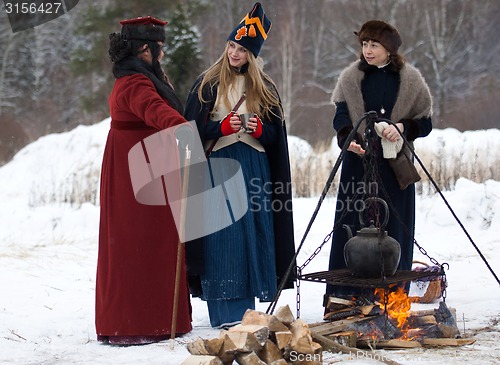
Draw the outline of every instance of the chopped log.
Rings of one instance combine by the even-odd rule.
[[[323,364],[320,355],[313,355],[297,354],[297,360],[290,362],[290,364],[295,365],[321,365]]]
[[[407,320],[409,324],[413,327],[417,327],[429,325],[436,325],[437,321],[434,315],[432,314],[430,315],[419,316],[413,317],[409,317]]]
[[[267,364],[269,364],[273,362],[278,360],[283,359],[282,352],[274,342],[270,340],[269,339],[258,354],[260,359],[263,361]]]
[[[332,321],[336,321],[350,317],[351,317],[362,314],[361,310],[356,307],[352,307],[354,308],[348,308],[332,312],[330,312],[324,315],[323,319],[326,320]]]
[[[446,346],[462,346],[469,345],[475,343],[476,340],[472,339],[462,339],[440,338],[426,338],[421,342],[425,346],[433,347]]]
[[[312,339],[311,331],[307,325],[303,320],[299,318],[293,322],[290,326],[290,330],[292,333],[292,338],[290,342],[290,347],[292,350],[302,354],[315,354],[319,350],[321,350],[321,346],[318,347],[318,344],[314,343]]]
[[[257,325],[247,325],[239,324],[229,329],[227,333],[236,333],[240,332],[252,334],[257,341],[261,347],[265,344],[269,337],[269,328],[265,326]]]
[[[435,313],[435,309],[430,309],[426,310],[414,311],[409,311],[409,318],[414,317],[418,317],[430,315],[434,315]]]
[[[190,355],[187,359],[182,362],[181,365],[224,365],[224,364],[220,358],[216,356],[200,355]]]
[[[289,329],[286,325],[281,322],[275,317],[273,315],[273,319],[271,319],[271,320],[268,327],[269,327],[270,332],[284,332],[289,331]]]
[[[358,340],[356,345],[360,348],[369,348],[373,350],[376,349],[397,349],[418,348],[423,346],[417,341],[407,340],[390,339],[392,340]]]
[[[232,365],[235,359],[236,353],[234,352],[223,353],[221,352],[218,356],[224,365]]]
[[[406,336],[407,338],[411,338],[417,340],[427,337],[432,338],[437,338],[442,336],[442,334],[437,325],[432,325],[428,326],[415,328],[411,328],[406,331]]]
[[[281,350],[288,346],[293,336],[291,330],[286,330],[288,331],[284,331],[272,332],[271,337],[276,345]]]
[[[361,336],[358,335],[358,339],[371,340],[372,338],[385,339],[389,339],[400,338],[402,335],[401,331],[394,324],[392,319],[385,316],[376,316],[372,317],[366,317],[372,320],[355,323],[347,326],[345,330],[352,330],[359,334],[365,334]]]
[[[249,353],[245,353],[237,354],[236,357],[236,362],[240,365],[266,365],[266,363],[259,358],[255,352],[251,352]]]
[[[278,308],[278,309],[275,315],[277,319],[281,322],[286,325],[290,325],[295,319],[291,311],[290,307],[288,305]]]
[[[314,332],[311,333],[315,341],[319,343],[323,347],[323,351],[340,352],[351,355],[357,357],[362,357],[367,359],[370,358],[370,353],[356,348],[348,347],[339,344],[324,336]],[[395,361],[388,359],[385,355],[378,360],[388,365],[402,365]]]
[[[448,326],[443,324],[437,324],[437,326],[441,334],[442,335],[438,337],[453,339],[459,337],[460,334],[457,326],[456,325],[452,326]]]
[[[383,314],[383,310],[377,305],[365,305],[367,306],[362,306],[358,308],[360,309],[362,314],[366,316],[372,316],[381,315]]]
[[[216,356],[219,352],[221,348],[224,341],[220,338],[204,339],[199,338],[187,344],[187,349],[190,354],[195,355],[207,355]]]
[[[450,326],[457,324],[456,323],[456,310],[452,308],[448,308],[445,302],[440,302],[439,304],[439,308],[434,310],[434,315],[439,324],[440,323]]]
[[[351,300],[347,300],[342,298],[339,298],[330,296],[326,301],[325,305],[324,306],[329,309],[334,310],[338,310],[343,309],[347,307],[351,307],[355,305],[355,302]]]
[[[353,331],[348,331],[346,332],[339,332],[328,335],[326,337],[342,345],[349,347],[356,347],[357,337],[356,338],[356,333]]]
[[[320,325],[310,327],[310,330],[314,333],[322,335],[326,335],[338,332],[344,331],[348,326],[358,322],[366,321],[372,319],[371,317],[366,317],[361,316],[350,319],[347,319],[334,322],[326,322]]]
[[[271,332],[283,331],[287,331],[288,329],[276,316],[257,311],[248,309],[243,316],[241,324],[244,325],[259,325],[268,327]]]
[[[287,365],[289,364],[285,361],[287,360],[282,359],[278,360],[277,360],[269,364],[272,365]]]
[[[239,332],[229,330],[226,334],[221,350],[223,354],[227,353],[246,352],[256,352],[260,350],[262,346],[257,340],[253,334],[249,332]]]
[[[271,317],[273,317],[272,315],[262,312],[250,309],[248,309],[243,316],[241,323],[243,325],[258,325],[267,326],[269,323]]]

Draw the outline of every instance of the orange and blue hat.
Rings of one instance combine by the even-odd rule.
[[[233,41],[244,47],[251,52],[256,57],[258,56],[264,41],[266,40],[272,24],[265,14],[261,4],[257,2],[252,9],[242,20],[238,25],[230,34],[227,39],[229,41]]]

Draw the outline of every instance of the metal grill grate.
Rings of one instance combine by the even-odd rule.
[[[334,285],[341,285],[368,288],[384,288],[389,286],[389,285],[413,280],[432,277],[437,277],[445,273],[414,272],[416,271],[397,271],[394,275],[383,278],[362,278],[354,276],[351,273],[348,269],[337,270],[325,271],[307,274],[303,274],[297,277],[300,280],[309,281],[329,284]]]

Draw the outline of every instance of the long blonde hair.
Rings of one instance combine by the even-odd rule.
[[[272,108],[278,107],[279,114],[278,117],[282,118],[283,114],[280,101],[273,81],[259,66],[256,58],[253,53],[247,50],[248,70],[244,73],[245,81],[246,104],[249,111],[267,119],[271,119]],[[237,73],[234,68],[230,65],[227,54],[229,43],[228,42],[223,53],[215,63],[205,71],[198,92],[198,98],[203,103],[209,102],[203,98],[203,89],[208,84],[211,88],[218,85],[218,93],[229,111],[233,106],[229,105],[228,92],[231,86],[235,82]]]

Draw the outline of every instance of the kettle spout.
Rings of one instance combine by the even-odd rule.
[[[351,228],[349,225],[343,224],[342,227],[346,230],[348,235],[348,239],[351,239],[353,236]]]

